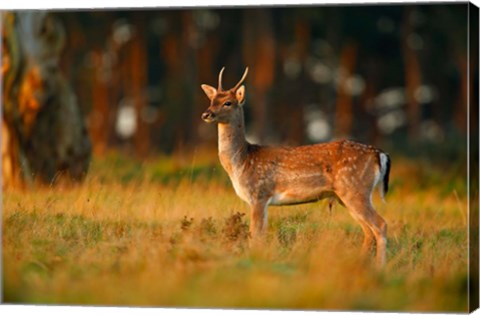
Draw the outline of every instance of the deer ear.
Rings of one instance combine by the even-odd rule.
[[[245,86],[243,85],[239,87],[236,92],[236,98],[238,102],[239,105],[243,105],[245,100]]]
[[[217,92],[217,91],[214,87],[204,84],[202,84],[201,87],[209,99],[211,100],[216,96]]]

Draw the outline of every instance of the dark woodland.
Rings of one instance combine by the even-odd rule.
[[[447,161],[465,158],[468,118],[473,131],[478,129],[478,106],[469,106],[478,96],[478,58],[468,58],[469,46],[471,56],[478,56],[478,45],[468,46],[468,36],[478,43],[478,36],[468,32],[468,4],[439,4],[435,5],[344,6],[236,8],[201,8],[189,10],[110,10],[9,12],[4,15],[3,41],[5,50],[2,66],[3,80],[4,121],[22,150],[5,149],[12,160],[10,168],[30,181],[38,174],[44,182],[52,182],[60,171],[80,180],[87,169],[91,154],[100,156],[113,149],[141,158],[158,153],[185,152],[197,147],[215,146],[216,130],[201,121],[200,116],[208,103],[200,88],[201,83],[214,83],[219,70],[225,65],[225,85],[233,85],[247,65],[251,72],[247,80],[247,130],[250,142],[293,145],[321,142],[339,138],[350,138],[412,155],[426,154]],[[57,139],[56,133],[71,133],[64,144],[50,144],[48,150],[40,139]],[[27,45],[41,49],[46,52],[36,52]],[[58,105],[62,110],[50,110]]]

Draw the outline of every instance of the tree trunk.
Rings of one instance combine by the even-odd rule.
[[[133,101],[136,112],[137,124],[137,129],[134,136],[135,154],[138,157],[144,157],[148,154],[150,147],[150,142],[149,125],[145,118],[147,107],[146,91],[147,85],[148,54],[146,50],[145,27],[141,15],[135,15],[135,24],[137,28],[137,32],[131,43],[130,61],[131,85],[131,97]]]
[[[416,53],[409,43],[409,38],[413,33],[412,16],[414,11],[413,7],[406,7],[404,16],[405,24],[404,24],[402,44],[405,66],[405,74],[406,112],[408,123],[408,137],[410,142],[415,142],[418,138],[418,134],[421,120],[420,111],[420,105],[415,96],[415,93],[421,85],[421,73],[419,61]]]
[[[271,12],[263,9],[257,10],[246,10],[243,18],[244,24],[244,36],[243,40],[244,44],[244,55],[247,65],[251,65],[252,75],[252,86],[251,101],[254,120],[254,132],[255,136],[260,142],[264,142],[270,129],[269,126],[268,94],[274,81],[275,61],[275,43],[273,29]]]
[[[355,70],[357,54],[357,48],[355,44],[349,41],[342,50],[340,58],[340,75],[338,87],[335,122],[336,133],[337,137],[345,137],[350,135],[352,129],[353,117],[352,95],[351,94],[347,87],[348,80]]]
[[[468,62],[467,57],[465,52],[457,57],[458,62],[457,62],[460,75],[460,90],[459,97],[457,103],[455,107],[455,115],[454,119],[457,127],[459,131],[463,134],[467,134],[467,117],[469,93],[469,84],[471,87],[471,82],[469,82],[468,70]]]
[[[59,56],[64,44],[65,34],[62,27],[52,15],[46,12],[27,11],[16,13],[3,13],[3,30],[2,39],[5,47],[2,58],[3,93],[2,160],[3,188],[16,187],[35,182],[52,184],[60,177],[80,181],[85,176],[90,159],[91,147],[82,115],[77,105],[75,96],[59,68]]]
[[[93,85],[91,90],[92,96],[92,108],[89,119],[89,129],[93,145],[93,151],[95,155],[103,155],[107,149],[109,129],[108,127],[109,104],[111,99],[108,81],[105,77],[105,67],[103,57],[104,52],[99,49],[92,52],[92,56],[94,60],[95,67],[93,70]]]
[[[305,137],[305,130],[304,107],[313,99],[313,95],[308,92],[317,89],[309,85],[310,81],[307,73],[302,63],[308,58],[309,49],[311,38],[311,26],[305,16],[299,14],[295,17],[294,24],[294,42],[290,50],[291,57],[299,62],[301,69],[296,77],[290,79],[286,88],[289,92],[289,96],[286,105],[289,119],[286,125],[288,132],[286,136],[286,143],[293,145],[299,145],[304,143]]]

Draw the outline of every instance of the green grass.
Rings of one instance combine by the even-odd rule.
[[[361,230],[343,207],[336,204],[330,213],[327,202],[287,207],[270,207],[267,243],[261,248],[249,248],[247,234],[249,221],[248,208],[235,194],[213,152],[180,157],[162,157],[142,162],[112,154],[95,159],[85,184],[72,187],[40,188],[28,191],[6,191],[3,195],[3,230],[4,302],[9,303],[201,307],[408,311],[467,311],[467,228],[465,175],[456,166],[446,169],[417,163],[413,160],[393,156],[391,189],[384,204],[375,196],[374,201],[378,211],[388,222],[388,242],[387,265],[381,271],[374,267],[373,260],[359,255],[363,235]]]

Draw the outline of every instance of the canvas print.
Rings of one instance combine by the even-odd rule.
[[[470,312],[478,307],[478,194],[479,10],[474,4],[454,3],[280,6],[58,10],[18,10],[1,12],[2,200],[2,302],[8,304],[121,306],[244,309],[424,312]]]

